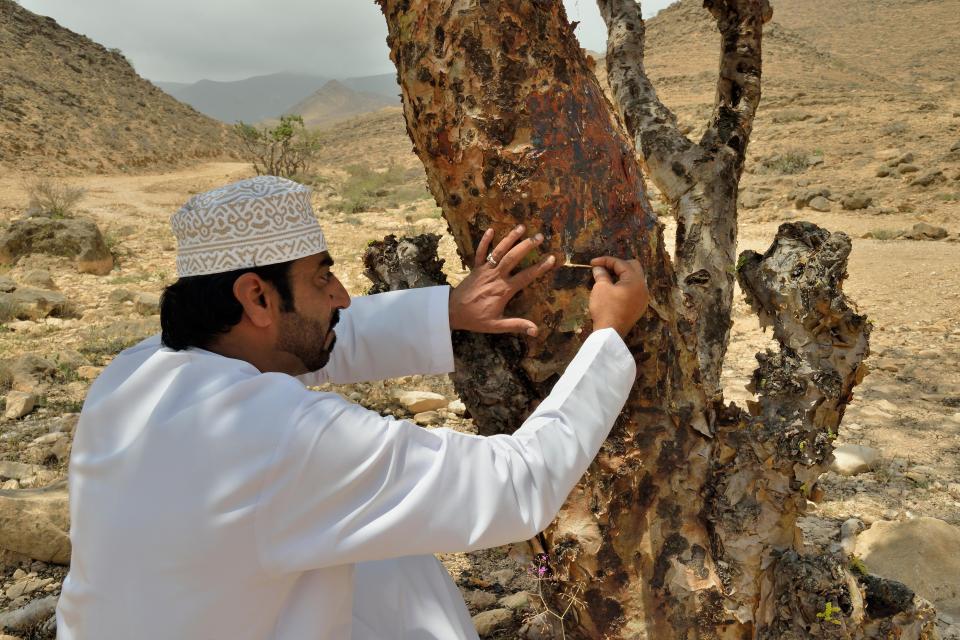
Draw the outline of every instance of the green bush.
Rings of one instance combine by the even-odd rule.
[[[800,173],[808,168],[812,164],[810,158],[806,152],[799,150],[789,150],[782,153],[767,157],[761,161],[761,167],[766,173],[795,174]]]
[[[75,208],[83,198],[86,192],[83,188],[69,186],[63,182],[44,177],[36,180],[28,186],[28,195],[29,199],[28,210],[28,215],[45,215],[60,218],[72,217],[75,212]]]
[[[340,188],[341,201],[332,206],[344,213],[357,213],[377,207],[397,207],[401,204],[426,198],[430,195],[424,185],[422,171],[418,168],[406,170],[393,162],[380,172],[367,165],[356,164],[345,167],[348,176]]]
[[[244,153],[251,162],[258,175],[273,175],[290,178],[309,173],[312,164],[320,147],[320,142],[316,133],[307,130],[300,115],[284,115],[275,127],[257,127],[241,122],[235,125],[234,129]]]

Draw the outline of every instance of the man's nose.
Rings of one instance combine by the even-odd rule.
[[[352,302],[349,294],[339,279],[340,278],[335,278],[335,284],[334,291],[330,294],[335,308],[342,309],[348,308]]]

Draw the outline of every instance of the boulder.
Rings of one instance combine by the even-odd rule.
[[[60,317],[68,317],[73,315],[73,309],[65,296],[61,293],[53,291],[22,287],[18,287],[14,292],[0,293],[0,304],[15,310],[14,315],[20,319],[31,319],[44,318],[49,316]]]
[[[813,187],[811,188],[802,188],[794,191],[788,197],[794,201],[794,206],[799,209],[806,208],[815,197],[830,198],[831,192],[829,189],[821,187]]]
[[[21,279],[21,283],[35,287],[50,290],[57,290],[58,288],[53,280],[51,275],[47,270],[35,269],[27,272]]]
[[[887,165],[891,167],[895,167],[906,163],[910,163],[914,161],[915,157],[912,152],[905,152],[888,161]]]
[[[954,617],[960,617],[960,529],[936,518],[922,517],[903,521],[877,521],[857,538],[855,552],[863,561],[870,573],[902,582],[935,605],[938,610]]]
[[[897,169],[898,173],[902,175],[906,174],[911,173],[919,172],[919,167],[915,165],[911,164],[901,164]]]
[[[513,619],[513,612],[509,609],[498,608],[479,613],[472,618],[476,631],[481,638],[489,636],[494,632],[510,624]]]
[[[43,470],[42,466],[5,460],[0,462],[0,478],[11,478],[21,480],[34,475]]]
[[[522,610],[528,608],[532,602],[530,596],[526,591],[521,591],[516,593],[505,596],[499,600],[499,604],[503,607],[512,610]]]
[[[464,403],[460,400],[452,400],[447,406],[447,410],[457,416],[465,416],[467,409]]]
[[[17,289],[17,284],[13,280],[9,278],[4,276],[0,276],[0,293],[8,293],[12,292]]]
[[[477,611],[482,611],[490,608],[497,604],[497,597],[493,594],[484,590],[475,589],[467,592],[464,597],[466,603],[470,609]]]
[[[744,209],[755,209],[761,206],[769,197],[750,191],[747,191],[740,194],[740,207]]]
[[[930,171],[919,176],[910,181],[910,186],[917,186],[924,187],[946,181],[943,171],[939,170],[933,170],[935,171]]]
[[[877,169],[875,173],[875,177],[887,177],[891,175],[892,171],[890,167],[883,166]]]
[[[4,416],[7,419],[14,420],[19,419],[29,414],[35,408],[38,398],[35,394],[19,391],[9,391],[6,397],[6,406]]]
[[[27,556],[36,560],[66,565],[70,559],[68,488],[64,481],[43,489],[27,489],[0,491],[0,548]]]
[[[408,391],[397,394],[397,401],[409,412],[414,414],[444,408],[448,404],[448,400],[440,394],[430,392],[418,391]]]
[[[871,196],[859,192],[857,193],[849,194],[843,198],[841,203],[844,210],[860,210],[865,209],[873,203],[873,200]]]
[[[821,196],[817,196],[810,200],[808,206],[812,209],[816,211],[822,212],[826,212],[830,211],[830,203],[825,197]]]
[[[844,444],[835,448],[833,453],[834,459],[831,465],[831,470],[840,475],[851,476],[871,470],[880,460],[880,452],[870,447],[853,444]]]
[[[155,293],[141,292],[135,294],[133,298],[134,309],[138,314],[147,316],[160,314],[160,295]]]
[[[945,238],[949,235],[946,229],[921,222],[914,224],[910,231],[905,234],[905,237],[912,240],[939,240]]]
[[[43,390],[46,382],[56,373],[56,366],[51,362],[33,353],[27,353],[14,362],[9,368],[12,376],[12,386],[14,390],[30,393],[36,393]]]
[[[97,225],[89,220],[69,218],[56,218],[44,216],[31,216],[13,222],[0,238],[0,264],[14,264],[22,256],[37,253],[75,258],[78,272],[100,275],[108,273],[113,267],[113,257]]]

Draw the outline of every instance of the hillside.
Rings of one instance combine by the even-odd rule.
[[[87,38],[59,26],[53,19],[37,16],[10,0],[0,0],[0,165],[25,170],[40,168],[60,172],[125,170],[159,164],[174,165],[222,155],[227,148],[227,128],[179,102],[139,76],[119,51],[110,51]]]
[[[170,94],[208,116],[230,124],[240,121],[251,123],[279,116],[289,107],[323,86],[329,80],[323,77],[304,74],[277,73],[232,81],[202,80],[179,88],[171,87]]]
[[[331,80],[314,93],[283,112],[302,116],[307,127],[323,127],[342,120],[390,106],[400,105],[399,95],[392,99],[379,94],[357,91],[336,80]]]

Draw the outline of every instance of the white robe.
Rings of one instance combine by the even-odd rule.
[[[443,287],[358,298],[343,312],[332,360],[323,371],[297,379],[280,373],[262,373],[248,363],[197,349],[177,352],[161,347],[156,336],[120,354],[91,386],[77,429],[70,467],[72,564],[57,609],[58,637],[64,640],[273,639],[343,639],[352,637],[354,582],[371,585],[372,612],[358,602],[356,638],[390,637],[432,638],[434,624],[447,629],[464,624],[465,608],[436,560],[412,556],[479,549],[530,538],[550,522],[599,449],[627,397],[635,376],[635,362],[619,336],[610,329],[591,334],[552,392],[514,434],[484,438],[442,429],[428,431],[408,422],[384,418],[334,394],[309,391],[303,383],[360,381],[417,373],[443,373],[453,368],[447,310],[448,289]],[[390,601],[391,585],[426,588],[433,596],[405,592]],[[395,609],[418,608],[409,618],[395,617]]]

